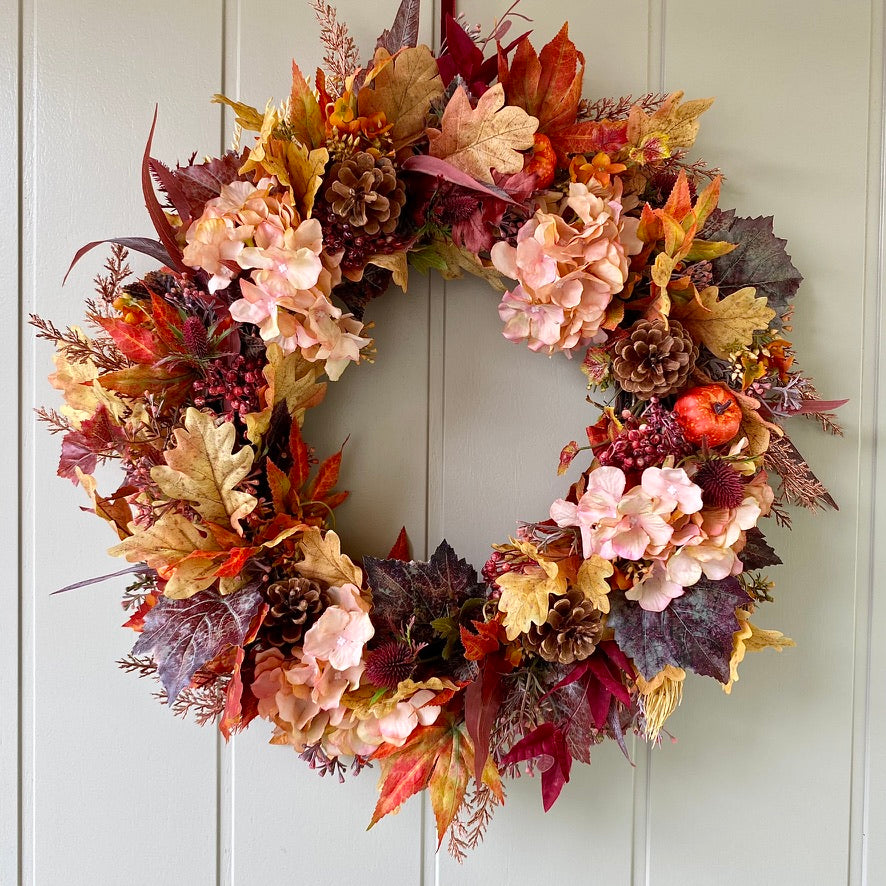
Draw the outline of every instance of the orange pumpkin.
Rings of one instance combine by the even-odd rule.
[[[674,407],[674,413],[686,440],[694,445],[706,442],[708,446],[719,446],[733,439],[739,431],[742,419],[741,411],[736,397],[726,388],[718,384],[711,384],[691,389],[677,400]]]

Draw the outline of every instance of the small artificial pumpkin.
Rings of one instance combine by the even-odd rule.
[[[536,189],[540,190],[549,187],[552,183],[556,174],[557,164],[556,153],[548,136],[540,133],[535,133],[534,138],[533,153],[527,157],[524,167],[524,172],[537,175]]]
[[[681,429],[687,441],[694,444],[706,442],[708,446],[719,446],[731,440],[738,433],[742,419],[742,414],[735,396],[726,388],[716,383],[691,389],[677,400],[674,407],[674,412]]]

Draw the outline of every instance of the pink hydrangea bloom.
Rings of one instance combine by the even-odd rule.
[[[647,575],[625,593],[627,599],[639,602],[640,607],[647,611],[660,612],[667,608],[671,601],[684,594],[684,587],[669,578],[665,566],[658,560],[654,560],[651,568]]]
[[[398,703],[392,711],[380,718],[373,717],[360,722],[357,729],[359,737],[365,744],[377,746],[384,742],[399,747],[405,743],[411,733],[420,725],[430,725],[435,722],[441,711],[440,706],[427,704],[436,696],[433,691],[425,689],[418,691],[408,699]]]
[[[305,655],[328,662],[336,671],[343,671],[360,666],[365,645],[374,634],[374,629],[370,620],[368,604],[362,598],[359,589],[352,583],[328,590],[336,602],[325,610],[317,621],[305,634],[303,648]]]
[[[613,196],[608,199],[592,192],[586,185],[573,183],[563,208],[572,210],[578,218],[575,225],[568,224],[561,214],[539,211],[520,228],[515,247],[504,241],[495,244],[490,252],[493,264],[502,273],[518,281],[519,286],[504,296],[499,308],[506,338],[515,341],[526,339],[532,350],[567,351],[589,342],[598,334],[612,296],[622,289],[627,278],[628,262],[621,236],[625,228],[620,202]]]
[[[668,468],[650,467],[643,472],[641,482],[644,492],[655,500],[668,513],[678,507],[683,514],[692,514],[702,510],[702,489],[692,482],[683,468]]]

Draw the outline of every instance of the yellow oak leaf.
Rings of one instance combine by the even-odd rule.
[[[458,689],[458,684],[446,678],[433,677],[419,682],[408,679],[400,682],[394,694],[379,696],[378,690],[373,686],[366,684],[352,692],[346,693],[342,696],[341,704],[351,710],[355,717],[363,721],[372,717],[381,718],[392,712],[399,703],[410,698],[421,690],[427,689],[436,692]]]
[[[476,255],[450,241],[435,241],[434,248],[435,253],[447,266],[439,271],[444,280],[460,279],[465,271],[487,282],[495,291],[504,292],[508,288],[501,275],[494,267],[485,265]]]
[[[517,106],[505,106],[504,87],[498,83],[482,95],[473,109],[464,88],[459,87],[447,105],[441,121],[441,129],[427,129],[430,155],[447,160],[450,164],[483,182],[495,183],[490,170],[494,169],[501,173],[516,173],[522,171],[524,158],[520,151],[532,148],[539,121]]]
[[[340,539],[334,531],[327,531],[324,535],[317,527],[313,527],[303,535],[299,544],[304,558],[294,565],[294,569],[303,577],[323,582],[332,586],[340,586],[347,583],[355,584],[358,588],[362,585],[362,570],[352,562],[348,556],[342,554]]]
[[[217,427],[213,417],[190,406],[186,413],[184,427],[174,430],[176,447],[163,453],[167,464],[155,466],[151,471],[151,476],[168,499],[186,501],[207,521],[221,525],[228,523],[242,536],[240,520],[254,510],[258,501],[252,494],[235,489],[249,473],[253,463],[254,452],[248,445],[234,452],[236,432],[232,423],[224,422]]]
[[[720,299],[718,287],[710,286],[698,293],[698,299],[690,301],[678,309],[676,305],[671,313],[690,333],[695,340],[703,342],[714,355],[726,360],[733,351],[752,344],[754,331],[767,329],[776,312],[768,306],[766,297],[756,297],[755,287],[745,287]]]
[[[641,146],[645,139],[654,136],[663,137],[663,141],[668,149],[692,147],[699,130],[699,116],[712,106],[714,98],[691,100],[681,104],[683,92],[679,91],[671,94],[659,108],[650,115],[636,104],[629,113],[627,134],[630,145]]]
[[[612,563],[598,555],[594,554],[590,559],[584,560],[578,570],[575,587],[583,593],[596,609],[603,613],[607,613],[611,610],[608,595],[611,589],[606,579],[613,575],[614,569]]]
[[[225,556],[214,537],[207,531],[180,514],[167,513],[151,526],[143,529],[131,523],[132,535],[107,551],[112,556],[121,556],[131,563],[144,562],[168,581],[163,594],[176,599],[183,599],[207,588],[215,581],[216,559]],[[190,558],[196,552],[204,552],[207,556],[196,558]]]
[[[273,408],[278,403],[285,401],[291,417],[301,425],[307,409],[321,402],[325,396],[326,384],[316,382],[323,371],[322,365],[309,362],[303,358],[298,351],[286,355],[278,343],[272,343],[267,346],[266,354],[268,362],[263,371],[268,386],[264,395],[266,406],[261,412],[247,414],[244,418],[247,429],[246,437],[256,446],[268,428]]]
[[[383,47],[377,50],[375,60],[377,70],[371,80],[358,93],[359,116],[369,116],[381,112],[393,127],[390,133],[396,150],[412,144],[424,134],[426,116],[433,101],[444,93],[444,86],[438,70],[437,62],[429,48],[424,45],[403,49],[392,58]]]
[[[512,641],[522,634],[528,632],[533,624],[540,625],[546,621],[549,610],[549,598],[551,594],[562,595],[567,591],[567,580],[560,573],[557,563],[543,558],[534,546],[526,542],[513,542],[514,546],[535,561],[537,565],[527,567],[527,572],[507,572],[495,581],[501,590],[498,608],[505,614],[503,621],[508,641]]]
[[[739,680],[738,667],[745,657],[746,652],[755,652],[768,648],[772,648],[779,652],[788,647],[796,646],[795,642],[778,631],[774,630],[764,630],[757,627],[749,621],[750,613],[743,609],[737,609],[735,614],[739,621],[740,628],[733,636],[733,652],[730,662],[730,681],[722,686],[724,693],[731,694],[732,685]]]

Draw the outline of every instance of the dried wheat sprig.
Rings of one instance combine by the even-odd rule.
[[[341,91],[347,78],[359,68],[359,49],[349,33],[347,25],[338,21],[336,9],[322,0],[312,0],[312,6],[321,28],[320,40],[325,49],[323,63],[329,80],[327,85],[337,93]]]
[[[764,458],[765,466],[779,474],[781,482],[776,493],[778,501],[800,505],[812,511],[822,508],[825,504],[837,510],[837,505],[824,485],[814,474],[808,464],[790,440],[785,437],[773,437]]]

